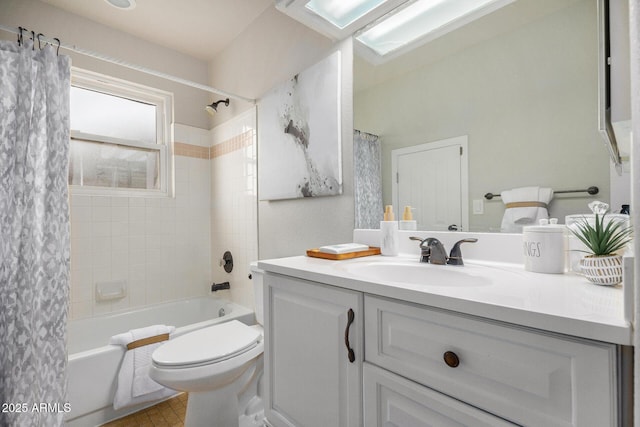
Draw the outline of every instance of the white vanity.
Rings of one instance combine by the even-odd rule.
[[[466,260],[465,267],[419,264],[417,256],[369,257],[343,261],[329,261],[302,256],[259,262],[265,272],[265,412],[268,423],[275,427],[286,426],[420,426],[435,425],[508,426],[513,425],[598,427],[631,425],[632,367],[631,327],[625,320],[622,288],[597,287],[576,274],[552,275],[527,272],[519,265]]]

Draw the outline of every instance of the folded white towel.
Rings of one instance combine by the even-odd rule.
[[[524,225],[538,224],[539,219],[548,218],[548,211],[546,207],[553,197],[553,189],[542,187],[523,187],[510,190],[502,191],[501,196],[502,200],[505,205],[521,202],[539,202],[542,206],[506,207],[501,226],[501,232],[521,232]]]
[[[170,334],[176,329],[172,326],[154,325],[153,326],[137,329],[111,337],[109,344],[125,346],[125,353],[119,372],[116,391],[113,405],[115,410],[128,406],[156,400],[173,395],[177,392],[161,385],[151,379],[148,374],[153,351],[160,346],[162,342],[146,345],[130,350],[126,350],[126,346],[130,343],[141,339],[163,334]]]

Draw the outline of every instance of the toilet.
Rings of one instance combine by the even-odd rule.
[[[186,427],[216,426],[214,427],[254,427],[263,425],[264,412],[261,398],[264,342],[263,337],[263,308],[262,271],[258,270],[255,262],[251,266],[256,305],[255,312],[258,325],[248,326],[236,320],[219,324],[188,333],[171,340],[156,349],[153,353],[149,374],[152,379],[167,387],[189,393],[185,423]]]

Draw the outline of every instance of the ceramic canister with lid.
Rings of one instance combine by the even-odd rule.
[[[545,225],[527,226],[523,227],[523,246],[524,252],[525,270],[540,273],[550,273],[561,274],[565,272],[567,251],[566,228],[564,225],[554,224]]]

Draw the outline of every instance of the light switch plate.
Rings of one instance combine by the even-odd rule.
[[[480,215],[484,213],[484,201],[481,199],[474,199],[473,202],[473,214],[476,215]]]

